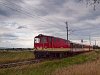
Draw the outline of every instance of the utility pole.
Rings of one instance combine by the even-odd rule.
[[[66,24],[67,36],[67,43],[68,41],[68,24],[66,20]]]
[[[90,45],[89,50],[91,49],[91,36],[89,34],[89,41]]]
[[[95,41],[95,47],[96,45],[96,39]]]
[[[95,42],[94,48],[96,51],[97,46],[96,45],[96,39]]]
[[[83,39],[81,39],[82,47],[83,50]]]

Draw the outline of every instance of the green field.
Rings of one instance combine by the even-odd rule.
[[[28,65],[21,66],[12,68],[4,69],[0,69],[0,75],[54,75],[53,72],[55,72],[57,69],[62,68],[66,68],[75,64],[81,64],[86,62],[90,62],[96,60],[97,60],[98,56],[99,58],[100,53],[98,52],[90,52],[88,53],[82,54],[74,56],[75,57],[70,57],[57,60],[50,61],[46,61],[41,63]]]
[[[6,63],[10,62],[19,61],[27,59],[34,59],[34,55],[33,52],[27,51],[7,51],[9,52],[5,51],[0,51],[0,65],[2,63]]]

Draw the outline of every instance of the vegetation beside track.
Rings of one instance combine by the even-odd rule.
[[[57,70],[59,68],[65,68],[66,66],[66,68],[70,66],[71,65],[77,64],[81,64],[87,62],[94,61],[92,60],[97,60],[97,59],[100,54],[99,52],[93,52],[95,51],[87,53],[74,56],[75,57],[70,57],[57,60],[49,61],[44,62],[36,64],[26,65],[17,67],[4,69],[0,69],[0,75],[49,75],[53,74],[53,72]]]
[[[59,68],[55,70],[52,74],[53,75],[100,75],[100,51],[96,51],[97,54],[98,52],[98,56],[96,60],[91,62],[87,62],[83,64],[79,64],[67,67]]]
[[[0,64],[5,63],[13,62],[20,61],[28,59],[34,59],[34,55],[33,52],[27,51],[0,51]]]

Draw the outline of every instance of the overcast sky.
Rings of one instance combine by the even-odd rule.
[[[69,26],[69,39],[80,43],[80,40],[83,39],[84,41],[84,43],[89,44],[89,42],[88,40],[90,35],[91,37],[92,44],[94,44],[94,40],[97,40],[97,44],[100,45],[100,9],[100,5],[98,4],[95,11],[93,10],[93,6],[88,6],[87,7],[86,2],[78,2],[78,0],[0,0],[0,47],[28,47],[32,48],[34,45],[34,37],[38,35],[39,34],[43,34],[47,35],[54,36],[66,39],[66,30],[65,26],[66,26],[65,22],[67,21]]]

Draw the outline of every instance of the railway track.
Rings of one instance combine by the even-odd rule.
[[[27,60],[18,62],[14,62],[2,64],[0,64],[0,69],[5,68],[9,68],[19,66],[30,64],[32,64],[39,63],[44,61],[44,59],[34,59],[32,60]]]
[[[19,66],[31,64],[39,63],[45,61],[57,59],[59,58],[43,58],[45,59],[42,58],[40,59],[31,59],[20,61],[8,63],[0,64],[0,69],[5,68],[9,68]],[[68,53],[70,54],[66,56],[69,57],[79,54],[84,53],[84,52],[78,52],[74,53],[76,52],[70,52],[72,53]],[[90,52],[89,50],[88,52]],[[87,52],[85,52],[85,53],[86,53]],[[64,57],[63,56],[63,58],[64,58]]]

